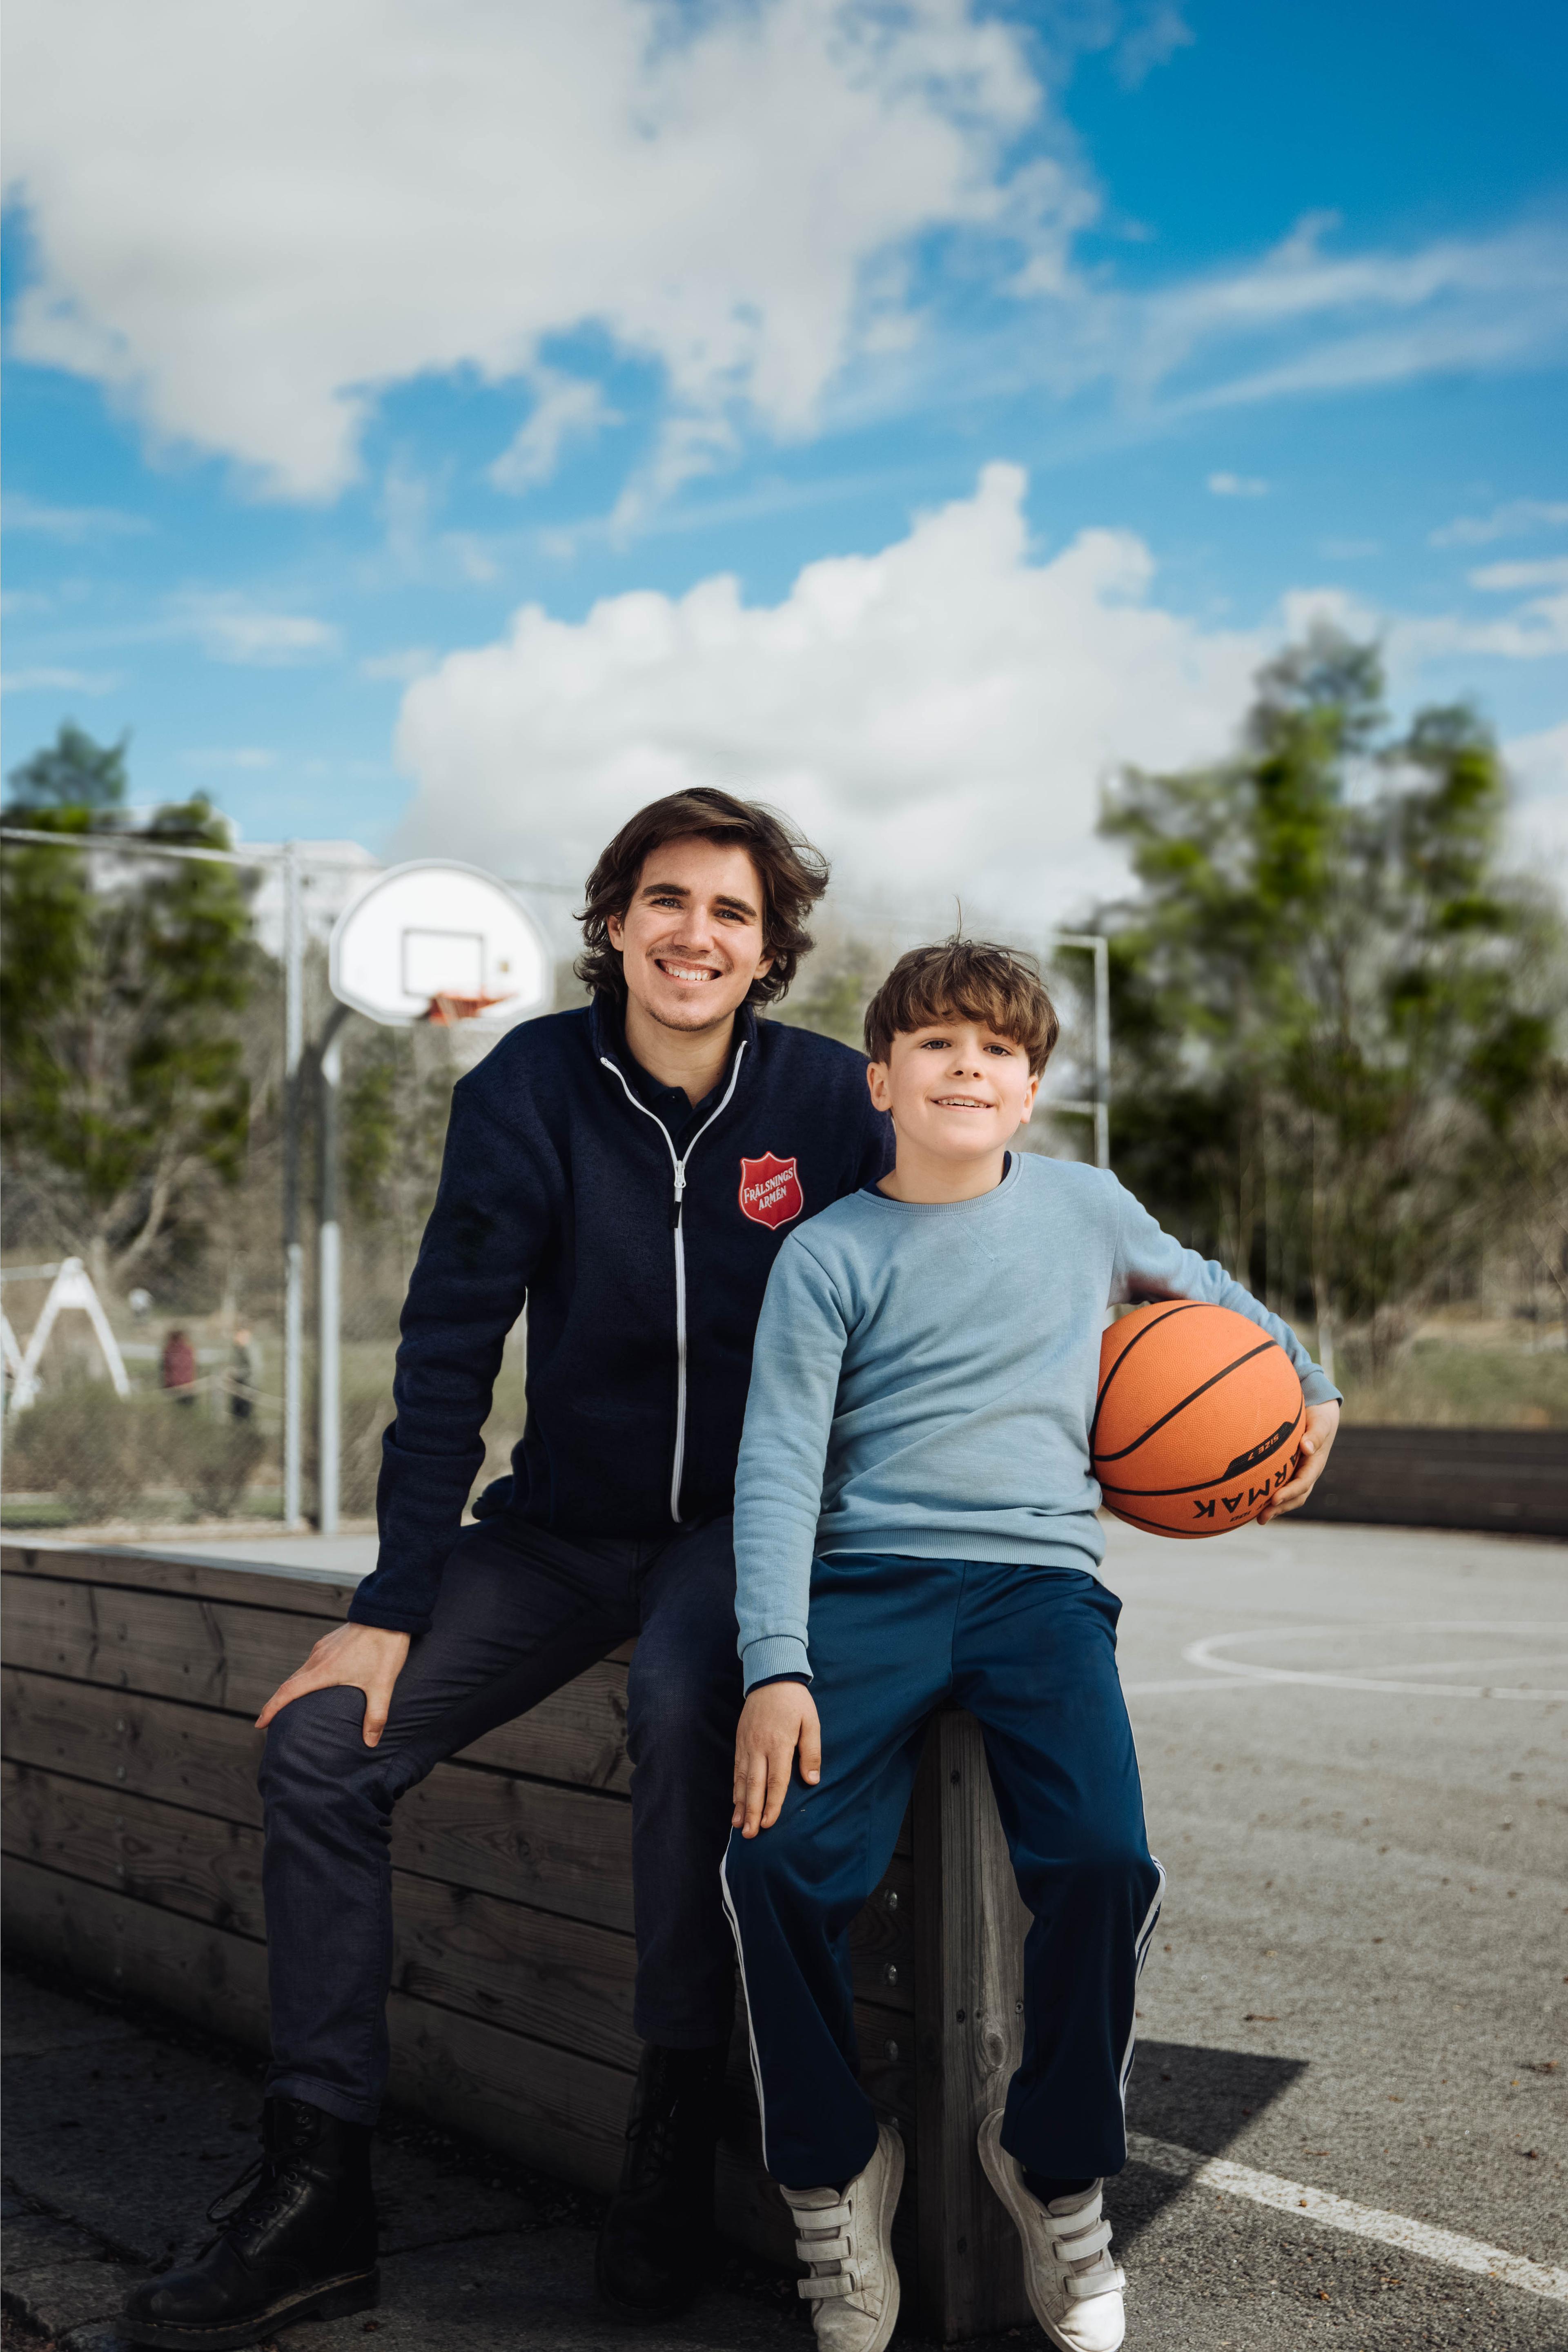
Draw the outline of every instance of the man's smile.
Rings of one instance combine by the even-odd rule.
[[[714,981],[721,976],[714,969],[655,956],[654,961],[657,967],[668,977],[678,981],[703,982]]]

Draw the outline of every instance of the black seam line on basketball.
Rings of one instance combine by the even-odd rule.
[[[1091,1453],[1105,1398],[1116,1375],[1138,1344],[1173,1315],[1189,1309],[1201,1302],[1174,1301],[1169,1303],[1164,1313],[1157,1316],[1130,1340],[1105,1377],[1099,1392],[1089,1432],[1089,1441]]]
[[[1266,1338],[1262,1344],[1222,1368],[1186,1396],[1183,1398],[1127,1447],[1099,1457],[1107,1462],[1121,1460],[1139,1447],[1199,1397],[1233,1371],[1277,1344],[1271,1338]]]
[[[1221,1487],[1230,1483],[1233,1474],[1244,1481],[1251,1473],[1232,1474],[1228,1472],[1185,1486],[1164,1489],[1130,1489],[1107,1485],[1103,1480],[1099,1481],[1103,1494],[1138,1496],[1150,1498],[1194,1493],[1212,1487]],[[1298,1413],[1296,1420],[1289,1425],[1284,1435],[1263,1459],[1268,1460],[1294,1435],[1301,1422],[1301,1414]],[[1254,1464],[1254,1469],[1261,1465]]]
[[[1179,1539],[1198,1539],[1229,1531],[1252,1523],[1251,1517],[1241,1519],[1229,1518],[1223,1522],[1206,1523],[1200,1527],[1186,1522],[1178,1528],[1143,1516],[1117,1508],[1113,1514],[1126,1523],[1137,1525],[1153,1532]]]

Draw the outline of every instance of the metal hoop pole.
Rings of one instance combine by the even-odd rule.
[[[302,1524],[302,1361],[303,1248],[300,1234],[300,1066],[303,1050],[303,931],[300,860],[297,843],[286,844],[284,862],[285,1010],[284,1342],[283,1513],[285,1526],[293,1530]]]
[[[321,1535],[338,1533],[341,1506],[341,1233],[339,1212],[339,1093],[342,1073],[342,1029],[351,1009],[340,1003],[333,1007],[321,1035],[319,1052],[318,1396],[319,1473],[317,1525]]]
[[[1094,1087],[1092,1100],[1084,1101],[1057,1098],[1052,1106],[1058,1109],[1093,1115],[1096,1165],[1110,1168],[1110,1038],[1109,972],[1109,940],[1101,934],[1055,933],[1052,945],[1091,952],[1093,966],[1094,1017],[1093,1054]]]

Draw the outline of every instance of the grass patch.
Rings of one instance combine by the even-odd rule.
[[[1568,1428],[1568,1352],[1486,1349],[1439,1339],[1416,1340],[1396,1364],[1376,1381],[1345,1376],[1345,1420],[1361,1423],[1430,1427]]]

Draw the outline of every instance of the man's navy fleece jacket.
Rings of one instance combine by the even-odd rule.
[[[455,1088],[440,1183],[408,1290],[378,1495],[379,1560],[349,1607],[351,1620],[414,1633],[425,1632],[484,1449],[481,1437],[507,1333],[528,1306],[527,1423],[513,1460],[512,1514],[563,1535],[659,1538],[731,1509],[756,1325],[774,1255],[796,1222],[883,1175],[892,1160],[890,1128],[869,1104],[862,1056],[819,1034],[740,1014],[725,1079],[684,1118],[627,1055],[617,1008],[601,997],[590,1006],[515,1027]]]

